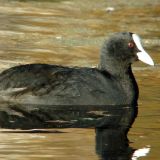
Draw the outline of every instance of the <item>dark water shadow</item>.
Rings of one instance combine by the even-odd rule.
[[[18,129],[16,128],[24,129],[28,129],[51,128],[89,128],[93,127],[100,128],[115,128],[120,127],[124,129],[124,127],[127,132],[134,120],[137,114],[137,107],[133,106],[123,105],[118,105],[94,106],[93,105],[87,106],[83,105],[71,106],[50,105],[30,104],[18,104],[14,103],[0,102],[0,127],[3,128]]]
[[[45,134],[52,133],[56,134],[55,133],[59,134],[60,133],[68,133],[66,132],[65,132],[57,130],[53,129],[55,130],[41,129],[30,129],[28,130],[1,130],[0,133],[30,133],[34,134],[35,132],[35,134],[40,133]]]
[[[96,151],[99,156],[101,160],[131,160],[131,158],[135,150],[131,147],[129,145],[129,141],[128,141],[126,133],[122,130],[118,129],[96,129]]]
[[[136,117],[138,112],[138,110],[136,107],[130,108],[131,107],[127,108],[119,108],[119,111],[111,112],[113,113],[111,117],[110,117],[106,123],[105,121],[103,122],[107,125],[103,125],[103,127],[97,127],[95,131],[96,131],[96,152],[99,156],[101,160],[131,160],[134,152],[136,150],[129,146],[129,142],[130,143],[127,137],[128,132]]]
[[[96,134],[96,152],[102,160],[130,160],[134,151],[129,145],[129,141],[127,137],[127,134],[136,117],[138,112],[137,107],[133,106],[98,106],[52,106],[23,104],[0,103],[0,128],[18,129],[17,128],[22,130],[18,131],[12,131],[12,133],[62,133],[55,130],[48,130],[46,129],[53,128],[95,128]],[[8,133],[11,131],[3,131]]]

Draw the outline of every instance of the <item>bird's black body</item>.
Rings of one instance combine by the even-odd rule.
[[[42,64],[30,64],[28,65],[24,65],[12,68],[1,73],[0,78],[0,89],[6,91],[11,88],[15,88],[15,90],[10,90],[9,95],[10,95],[10,99],[14,99],[22,103],[40,104],[53,105],[122,105],[131,104],[135,105],[137,97],[138,90],[131,70],[129,70],[124,77],[115,77],[108,72],[107,71],[94,68],[71,68],[52,65]]]

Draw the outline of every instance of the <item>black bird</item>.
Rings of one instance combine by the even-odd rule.
[[[138,87],[131,69],[131,64],[136,61],[140,60],[151,65],[155,65],[150,57],[144,50],[141,44],[140,39],[137,34],[132,33],[128,32],[123,32],[121,33],[116,33],[109,39],[105,41],[101,49],[99,66],[98,68],[76,67],[66,67],[54,65],[44,64],[30,64],[18,66],[8,69],[4,71],[0,74],[0,100],[7,101],[12,101],[24,104],[31,104],[54,105],[132,105],[136,106],[138,97]]]

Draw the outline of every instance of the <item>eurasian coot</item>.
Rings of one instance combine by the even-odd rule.
[[[6,101],[15,101],[19,103],[50,105],[132,105],[136,106],[138,97],[138,87],[131,69],[131,64],[138,59],[142,61],[151,65],[155,65],[150,57],[144,50],[141,44],[140,39],[137,34],[132,33],[128,32],[123,32],[121,33],[115,33],[109,40],[105,41],[101,49],[99,66],[98,68],[76,67],[66,67],[54,65],[44,64],[30,64],[18,66],[9,69],[4,71],[0,75],[0,99]]]

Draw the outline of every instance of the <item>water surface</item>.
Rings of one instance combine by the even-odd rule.
[[[134,72],[140,89],[139,108],[139,114],[129,133],[130,146],[135,149],[148,149],[147,155],[140,158],[146,160],[159,160],[160,136],[160,128],[159,123],[160,111],[159,107],[160,101],[160,46],[160,33],[159,29],[160,25],[160,4],[159,0],[148,0],[136,1],[132,0],[128,1],[127,0],[121,1],[117,0],[113,1],[105,0],[96,1],[82,0],[81,1],[75,0],[68,1],[62,0],[48,0],[44,1],[38,0],[37,1],[31,0],[27,1],[23,0],[0,0],[0,71],[16,65],[30,63],[44,63],[65,65],[72,66],[97,66],[99,58],[99,49],[104,39],[114,32],[125,31],[130,31],[139,34],[143,39],[144,46],[156,63],[155,67],[147,66],[139,62],[134,65]],[[31,160],[50,159],[59,160],[63,159],[70,160],[96,160],[100,159],[96,152],[95,129],[65,129],[60,133],[0,133],[1,142],[0,143],[0,159],[5,160]]]

